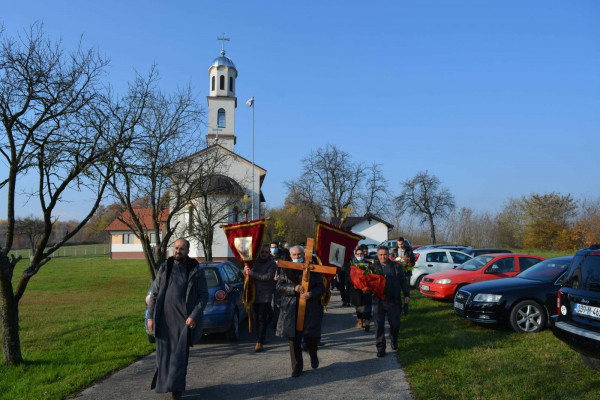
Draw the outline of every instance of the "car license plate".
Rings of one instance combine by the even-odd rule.
[[[421,285],[421,289],[424,291],[429,291],[429,286],[427,285]]]
[[[464,305],[463,303],[455,302],[454,303],[454,308],[456,308],[460,310],[464,310]]]
[[[576,314],[583,315],[595,318],[600,319],[600,308],[577,303],[575,303],[574,311]]]

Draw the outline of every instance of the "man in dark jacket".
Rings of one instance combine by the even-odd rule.
[[[273,311],[271,307],[271,303],[274,291],[274,278],[277,266],[275,262],[270,255],[269,245],[262,245],[259,256],[255,261],[252,269],[246,267],[245,272],[253,278],[255,290],[255,300],[252,306],[252,317],[255,323],[257,335],[257,342],[255,346],[255,352],[262,352],[263,346],[266,336],[266,331],[268,323],[268,319],[272,316]]]
[[[180,238],[174,242],[174,256],[169,258],[160,268],[152,287],[152,291],[148,307],[149,314],[148,325],[149,332],[154,332],[156,343],[156,369],[151,388],[156,388],[156,393],[163,393],[172,392],[172,399],[180,399],[185,388],[185,379],[188,365],[189,349],[194,343],[198,343],[202,335],[202,326],[203,312],[208,299],[208,290],[204,274],[200,269],[196,260],[188,257],[189,249],[189,242],[185,239]]]
[[[397,350],[397,345],[400,322],[400,315],[403,305],[409,303],[410,299],[409,288],[402,267],[396,262],[389,260],[389,249],[385,246],[380,246],[377,252],[378,262],[374,263],[374,269],[382,272],[386,279],[384,292],[385,300],[374,295],[373,302],[373,313],[375,322],[377,355],[379,357],[384,357],[386,353],[385,326],[385,322],[386,314],[390,327],[390,334],[391,346],[393,350]]]
[[[302,271],[298,270],[281,268],[281,272],[277,284],[277,290],[281,296],[281,310],[277,325],[276,336],[289,338],[290,353],[292,368],[292,377],[299,377],[303,370],[303,362],[301,342],[304,337],[311,361],[312,369],[318,368],[319,364],[317,353],[319,339],[321,332],[320,300],[325,291],[322,274],[314,272],[310,274],[307,293],[302,286]],[[298,310],[298,302],[301,295],[306,301],[306,305],[303,331],[296,331],[296,322]],[[304,249],[300,246],[295,246],[290,249],[292,261],[299,263],[304,262]]]
[[[272,259],[276,262],[276,265],[279,260],[287,261],[291,261],[290,252],[289,250],[284,248],[280,250],[278,242],[270,242],[270,251]],[[280,303],[280,298],[279,293],[275,290],[272,303],[273,315],[272,313],[273,323],[273,328],[276,329],[276,326],[279,315]],[[273,282],[273,286],[275,287],[280,273],[280,268],[277,268]]]

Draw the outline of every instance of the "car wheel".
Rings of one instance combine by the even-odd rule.
[[[546,313],[542,306],[533,300],[524,300],[514,306],[510,314],[510,323],[513,330],[519,333],[533,333],[541,331],[545,327],[547,318]]]
[[[238,340],[239,338],[239,326],[240,324],[238,310],[236,309],[235,308],[231,326],[227,332],[227,337],[229,341],[234,342]]]
[[[419,276],[415,282],[415,287],[418,291],[419,290],[420,284],[422,280],[425,275],[420,275],[422,276]]]
[[[585,364],[589,367],[595,370],[600,370],[600,359],[590,357],[580,353],[581,356]]]

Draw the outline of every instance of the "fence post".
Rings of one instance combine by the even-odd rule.
[[[74,256],[77,256],[77,248],[74,248]]]

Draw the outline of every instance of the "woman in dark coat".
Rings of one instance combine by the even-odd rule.
[[[290,352],[292,367],[292,377],[298,377],[302,373],[303,363],[301,342],[304,337],[310,355],[312,368],[317,368],[319,364],[317,353],[319,339],[321,332],[320,303],[322,295],[326,292],[322,275],[318,273],[310,273],[308,290],[305,294],[302,285],[302,271],[283,268],[277,283],[277,290],[281,297],[281,307],[276,332],[277,336],[289,338]],[[298,309],[298,302],[301,295],[306,299],[306,304],[303,331],[296,331],[296,321]],[[304,262],[304,249],[300,246],[293,246],[290,251],[293,262]]]
[[[365,331],[369,331],[372,312],[372,297],[371,293],[365,293],[361,290],[354,287],[351,281],[351,264],[363,263],[368,264],[364,256],[364,251],[360,248],[355,250],[355,255],[352,260],[345,264],[343,267],[347,269],[346,276],[346,283],[348,290],[348,296],[351,304],[355,306],[356,314],[358,322],[357,323],[357,328],[364,328]]]

